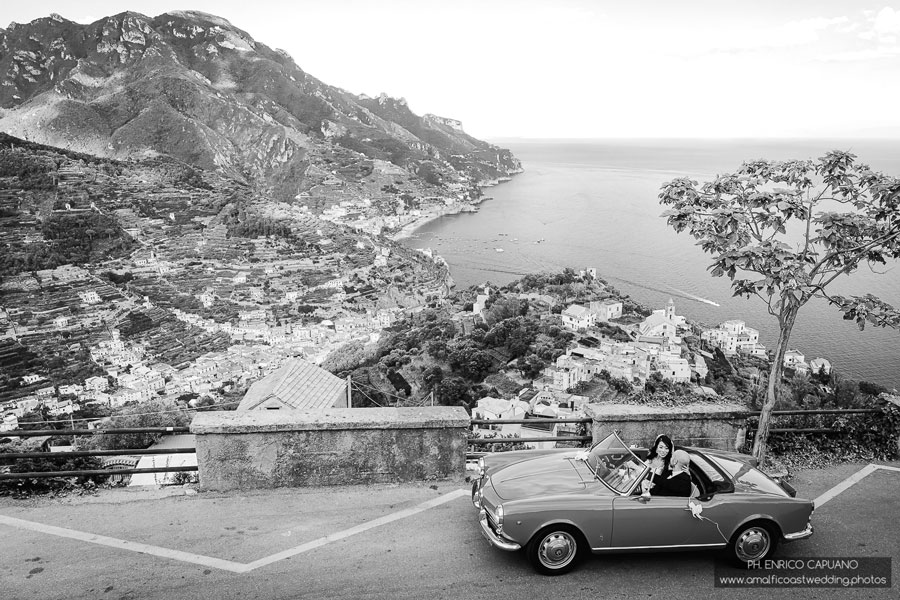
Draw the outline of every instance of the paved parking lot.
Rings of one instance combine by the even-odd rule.
[[[689,591],[704,588],[716,596],[711,577],[712,554],[592,557],[566,578],[544,578],[533,574],[522,556],[493,550],[482,540],[464,482],[442,482],[434,484],[275,490],[248,494],[195,493],[181,488],[105,490],[95,496],[19,501],[0,498],[0,564],[5,598],[205,598],[392,597],[528,597],[567,590],[576,595],[592,590],[613,597],[689,597]],[[818,498],[813,538],[782,547],[779,556],[899,556],[896,499],[900,493],[900,464],[874,466],[848,465],[799,473],[792,482],[802,496]],[[867,598],[897,598],[896,586],[891,590],[867,590]],[[729,597],[758,597],[760,590],[727,590]],[[804,597],[802,590],[774,590],[774,595],[789,591],[792,598]],[[843,590],[833,590],[832,597],[846,597]]]

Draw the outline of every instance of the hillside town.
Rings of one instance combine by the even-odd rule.
[[[338,202],[321,215],[341,224],[332,231],[303,204],[296,211],[294,227],[309,226],[302,249],[274,236],[262,235],[237,244],[229,238],[227,226],[205,216],[203,228],[178,227],[182,219],[196,220],[198,216],[180,216],[161,205],[157,196],[153,213],[132,215],[132,248],[127,255],[89,268],[68,265],[6,277],[1,284],[5,303],[0,308],[0,363],[15,376],[0,393],[3,430],[15,429],[24,413],[40,409],[57,420],[89,405],[116,408],[149,400],[212,397],[250,386],[294,359],[320,366],[329,354],[352,340],[377,343],[383,329],[428,305],[444,304],[452,284],[446,264],[426,249],[416,253],[385,240],[378,232],[402,225],[402,220],[366,219],[364,210],[371,202]],[[584,304],[570,304],[558,313],[561,326],[580,335],[561,356],[513,400],[483,397],[474,412],[483,419],[518,418],[522,415],[577,416],[588,398],[568,392],[601,373],[642,387],[653,374],[674,383],[696,382],[699,393],[713,397],[717,392],[703,385],[709,350],[691,349],[682,338],[696,334],[708,349],[718,348],[726,355],[767,356],[757,331],[738,320],[727,321],[712,329],[699,330],[676,313],[673,301],[640,320],[623,317],[623,303],[613,297]],[[830,371],[828,360],[818,358],[808,363],[800,352],[790,351],[784,364],[798,371]],[[473,302],[470,316],[480,319],[491,290],[487,287]],[[59,175],[70,186],[82,181],[86,173],[71,166]],[[62,211],[103,211],[100,200],[75,209],[71,197]],[[397,206],[397,218],[422,219],[421,211]],[[624,339],[603,334],[604,325],[627,333]],[[459,199],[444,202],[442,210],[470,206]],[[49,357],[51,366],[70,368],[47,369],[37,357]],[[528,298],[554,305],[556,298]],[[169,214],[168,219],[154,216],[161,210]]]
[[[364,291],[349,286],[364,272],[386,267],[392,250],[372,245],[372,265],[326,279],[311,288],[285,285],[294,269],[316,270],[322,261],[282,259],[273,256],[245,268],[192,272],[195,293],[190,305],[159,307],[149,295],[136,294],[134,286],[118,287],[86,269],[69,265],[5,280],[3,286],[40,301],[27,312],[23,306],[0,308],[0,360],[10,372],[20,372],[15,386],[4,391],[1,428],[11,431],[25,413],[39,409],[59,420],[88,405],[116,408],[151,400],[214,397],[238,389],[248,388],[291,363],[295,370],[327,373],[320,366],[329,354],[352,340],[376,344],[383,330],[424,305],[383,308]],[[675,384],[693,384],[699,394],[714,398],[717,392],[703,383],[708,371],[706,362],[717,347],[724,355],[767,357],[757,331],[738,319],[724,322],[715,328],[698,328],[676,313],[674,300],[639,320],[630,315],[623,318],[623,301],[612,298],[565,306],[555,318],[567,330],[579,336],[538,378],[511,399],[482,397],[472,412],[477,418],[578,417],[589,398],[572,392],[601,374],[641,387],[654,375]],[[153,298],[163,298],[158,289],[185,289],[171,280],[186,276],[181,262],[164,260],[158,251],[139,248],[117,266],[147,291],[149,282],[155,283]],[[20,350],[23,344],[67,361],[83,357],[82,377],[53,375]],[[825,358],[808,361],[795,349],[785,355],[785,366],[800,372],[829,373],[831,366]],[[292,319],[286,309],[317,292],[325,300],[311,309],[309,320]],[[476,296],[470,311],[457,318],[482,320],[491,289],[486,287]],[[330,395],[319,400],[296,399],[278,402],[283,408],[336,406]],[[556,305],[555,297],[524,293],[522,299]],[[503,425],[502,435],[520,434],[522,425]],[[699,337],[706,349],[688,346],[685,336]],[[558,435],[557,427],[536,426],[546,436]],[[227,308],[228,321],[216,308]],[[430,301],[445,297],[436,290]]]
[[[561,322],[566,329],[581,335],[537,380],[512,399],[489,397],[479,400],[472,416],[486,420],[533,419],[533,423],[482,425],[475,430],[483,436],[499,435],[511,437],[553,437],[575,432],[574,428],[565,424],[541,423],[541,418],[570,419],[584,417],[583,408],[591,399],[571,392],[581,384],[593,381],[600,373],[642,388],[653,375],[675,384],[693,385],[698,396],[716,399],[718,393],[704,383],[708,373],[707,360],[713,360],[712,350],[718,349],[727,357],[738,355],[767,359],[766,349],[759,341],[759,332],[739,320],[726,321],[713,328],[704,328],[689,323],[685,317],[676,314],[674,300],[670,299],[665,308],[654,310],[642,320],[629,323],[623,320],[623,304],[620,300],[609,299],[582,304],[569,304],[561,313]],[[803,354],[791,349],[785,355],[784,366],[800,373],[831,373],[831,364],[826,358],[816,358],[807,362]],[[603,333],[599,327],[612,324],[620,327],[629,335],[627,340],[612,339]],[[707,348],[692,348],[683,339],[688,336],[697,336]],[[530,445],[536,448],[555,446],[555,442],[537,442]],[[482,304],[487,294],[478,297]]]
[[[328,194],[351,184],[327,185],[330,175],[312,173],[294,204],[264,202],[261,207],[249,191],[208,172],[204,181],[191,168],[161,160],[124,164],[13,142],[3,152],[8,165],[24,164],[40,173],[43,188],[31,189],[18,174],[0,178],[0,223],[5,251],[0,279],[0,411],[3,429],[14,429],[20,416],[39,409],[47,420],[62,419],[90,405],[114,408],[154,399],[196,398],[235,392],[295,356],[319,365],[331,351],[352,340],[376,342],[382,330],[409,313],[447,296],[453,284],[446,262],[430,253],[411,250],[386,237],[427,214],[473,206],[462,192],[436,202],[409,201],[418,190],[416,181],[402,179],[387,167],[369,170],[370,188],[389,187],[383,194],[350,202]],[[318,216],[333,206],[356,211],[364,220],[335,224]],[[358,197],[361,190],[344,190],[343,197]],[[52,268],[39,268],[40,263],[64,263]]]
[[[144,164],[91,163],[87,158],[53,155],[52,184],[47,192],[25,192],[18,177],[6,177],[0,190],[0,224],[13,259],[25,265],[51,245],[48,235],[73,246],[100,237],[110,250],[96,260],[41,269],[8,268],[0,283],[0,366],[0,428],[11,431],[28,412],[39,412],[46,421],[63,421],[92,406],[109,411],[154,400],[186,406],[227,401],[232,409],[253,384],[298,359],[315,372],[332,353],[349,343],[377,344],[386,328],[430,306],[454,310],[449,300],[453,284],[448,265],[429,249],[411,250],[393,241],[429,219],[456,212],[476,210],[481,194],[472,194],[473,185],[490,185],[497,181],[445,181],[440,195],[424,196],[422,186],[385,161],[370,161],[353,172],[367,182],[363,187],[344,174],[310,166],[304,176],[305,186],[292,203],[259,202],[238,186],[207,173],[201,181],[195,171],[161,161]],[[726,321],[714,329],[699,330],[676,313],[673,302],[640,318],[623,313],[623,302],[615,296],[562,306],[562,300],[545,294],[527,294],[521,299],[556,309],[550,316],[578,338],[515,398],[482,397],[473,412],[483,418],[577,415],[589,398],[572,392],[601,374],[639,387],[655,376],[676,384],[694,385],[699,394],[713,397],[717,392],[704,384],[711,352],[766,358],[758,332],[739,320]],[[456,307],[459,323],[481,323],[492,289],[484,288],[467,310]],[[790,351],[784,363],[796,371],[829,372],[825,358],[806,362],[802,353]],[[13,144],[8,159],[46,160]],[[691,335],[698,337],[706,349],[683,342]],[[597,269],[587,269],[581,276],[595,281]],[[297,399],[278,403],[293,407]]]

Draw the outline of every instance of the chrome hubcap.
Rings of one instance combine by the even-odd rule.
[[[742,561],[751,561],[759,559],[766,554],[770,546],[770,540],[768,532],[764,529],[754,527],[744,532],[740,537],[736,545],[736,551],[738,559]]]
[[[565,566],[571,562],[575,556],[577,548],[577,544],[573,536],[566,532],[554,532],[543,539],[540,549],[540,560],[543,565],[549,568],[560,568]]]

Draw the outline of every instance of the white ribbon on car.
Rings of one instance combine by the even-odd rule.
[[[715,525],[722,538],[727,544],[728,540],[724,535],[721,530],[718,523],[702,515],[703,508],[701,504],[694,500],[695,492],[695,487],[692,483],[692,493],[688,500],[687,506],[685,509],[691,512],[692,517],[702,521],[707,521]]]

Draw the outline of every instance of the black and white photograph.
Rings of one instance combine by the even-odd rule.
[[[610,2],[603,0],[192,0],[33,0],[0,7],[0,596],[14,600],[350,599],[683,598],[896,599],[900,477],[900,0]]]

